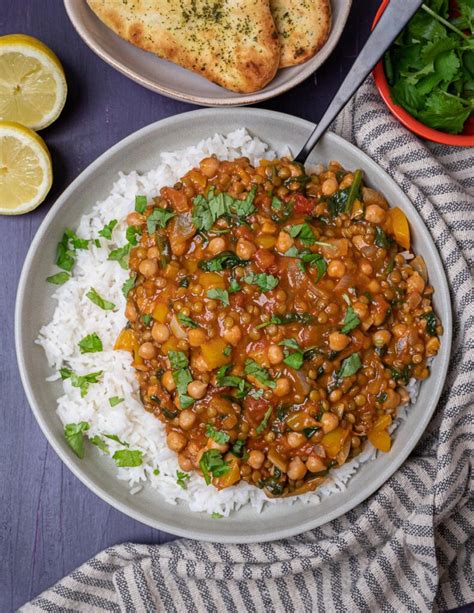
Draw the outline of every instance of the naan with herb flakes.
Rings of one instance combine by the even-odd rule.
[[[281,50],[280,68],[288,67],[306,62],[320,50],[328,38],[331,26],[331,8],[329,0],[271,0],[271,9],[279,34]]]
[[[235,92],[248,93],[262,89],[274,76],[279,65],[280,51],[278,36],[270,9],[270,0],[151,0],[87,0],[90,7],[105,24],[121,37],[139,47],[191,70],[220,85]]]

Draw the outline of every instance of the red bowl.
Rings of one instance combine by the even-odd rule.
[[[428,140],[447,145],[462,146],[474,146],[474,115],[471,116],[466,123],[462,134],[456,135],[450,134],[430,128],[417,120],[404,109],[400,106],[394,103],[391,97],[390,90],[385,74],[383,61],[379,61],[373,72],[376,86],[381,96],[389,109],[396,118],[406,127],[419,136]],[[383,0],[379,8],[372,24],[372,29],[376,25],[388,4],[389,0]]]

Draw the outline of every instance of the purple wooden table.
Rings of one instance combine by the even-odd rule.
[[[96,57],[80,39],[69,22],[60,0],[0,0],[0,35],[21,32],[38,37],[55,51],[64,65],[69,86],[68,101],[61,117],[53,126],[42,132],[53,157],[55,181],[48,199],[36,211],[22,217],[0,217],[0,319],[1,323],[0,364],[1,405],[0,422],[1,441],[0,453],[0,609],[2,613],[13,610],[46,588],[105,547],[125,541],[162,543],[175,537],[147,527],[123,515],[95,496],[65,468],[42,434],[29,408],[21,386],[15,358],[13,325],[14,303],[18,279],[30,243],[43,218],[56,198],[89,163],[125,136],[154,121],[193,109],[190,105],[168,99],[151,92],[128,80]],[[312,121],[318,121],[325,103],[330,99],[367,36],[379,0],[355,0],[349,23],[334,53],[317,74],[290,92],[265,104],[265,108],[291,113]]]

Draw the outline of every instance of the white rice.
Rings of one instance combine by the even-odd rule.
[[[121,173],[105,201],[98,202],[88,214],[83,215],[76,232],[80,238],[99,238],[98,232],[112,219],[119,220],[110,241],[102,238],[100,249],[91,243],[88,249],[78,251],[72,278],[53,293],[57,304],[52,320],[40,330],[37,342],[44,348],[49,365],[56,372],[48,380],[57,380],[59,368],[66,367],[80,375],[103,370],[104,374],[99,383],[91,384],[85,397],[81,399],[80,390],[72,386],[69,378],[63,382],[64,395],[58,399],[57,413],[63,424],[86,422],[90,425],[87,436],[113,434],[144,454],[142,466],[132,468],[117,468],[117,477],[128,482],[131,493],[139,494],[144,486],[152,486],[170,505],[184,500],[192,511],[227,515],[247,504],[261,511],[265,502],[273,504],[292,504],[297,498],[287,500],[269,500],[262,491],[243,482],[234,487],[219,491],[196,474],[190,474],[184,489],[178,485],[176,476],[179,469],[176,454],[166,446],[165,427],[161,422],[143,409],[129,352],[113,351],[113,344],[126,322],[124,315],[125,300],[121,288],[129,274],[115,262],[107,260],[109,252],[125,243],[126,215],[134,209],[135,195],[157,196],[162,186],[173,184],[204,157],[215,154],[221,159],[231,160],[246,155],[255,165],[261,158],[272,159],[277,156],[264,142],[250,136],[244,128],[225,135],[216,135],[184,150],[161,154],[161,162],[158,167],[142,175],[135,172],[125,175]],[[331,472],[330,478],[315,492],[298,497],[301,501],[316,503],[322,498],[345,488],[345,484],[363,462],[373,459],[377,452],[368,444],[363,452],[354,460]],[[98,353],[80,354],[77,342],[94,331],[101,337],[104,350]],[[100,295],[116,305],[116,311],[106,311],[93,304],[85,295],[92,286]],[[110,451],[110,456],[102,452],[104,462],[113,462],[111,456],[124,446],[106,438]],[[124,397],[125,401],[112,408],[108,399],[114,396]],[[159,476],[153,473],[159,468]],[[92,450],[87,446],[86,453]]]

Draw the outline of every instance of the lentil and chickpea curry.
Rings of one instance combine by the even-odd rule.
[[[172,187],[165,187],[151,203],[138,196],[135,211],[128,215],[128,237],[133,239],[129,262],[131,275],[125,286],[127,323],[114,348],[132,351],[144,407],[166,425],[168,447],[177,453],[183,471],[200,471],[207,483],[222,489],[244,481],[263,489],[269,497],[285,497],[312,491],[323,482],[332,467],[340,466],[358,455],[367,439],[380,451],[389,452],[391,445],[389,429],[398,407],[410,399],[406,386],[411,378],[424,381],[429,375],[428,361],[439,350],[442,327],[432,309],[432,291],[423,259],[410,253],[410,234],[406,217],[399,208],[390,208],[382,194],[364,185],[361,171],[346,172],[338,162],[330,162],[327,168],[308,176],[301,165],[287,159],[264,161],[255,169],[246,157],[226,162],[209,156]]]

